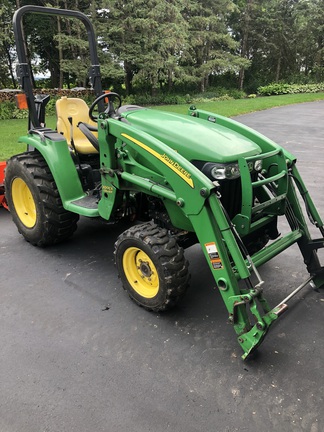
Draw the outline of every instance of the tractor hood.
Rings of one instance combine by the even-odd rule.
[[[236,161],[240,156],[245,157],[260,154],[261,150],[259,146],[252,141],[236,132],[229,129],[223,126],[190,116],[164,112],[156,110],[144,108],[126,112],[122,114],[129,122],[132,126],[153,136],[172,148],[190,161],[197,160],[223,163]]]

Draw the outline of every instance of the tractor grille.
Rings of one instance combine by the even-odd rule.
[[[241,212],[242,198],[242,187],[241,178],[231,180],[224,180],[219,182],[220,184],[221,201],[229,216],[231,220],[239,213]],[[251,172],[251,181],[253,182],[257,180],[258,176],[257,172]]]
[[[228,214],[231,220],[236,214],[240,213],[242,200],[241,198],[242,192],[241,182],[240,178],[233,180],[224,180],[220,182],[220,187],[221,201]]]

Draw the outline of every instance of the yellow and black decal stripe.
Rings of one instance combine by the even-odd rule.
[[[192,188],[194,188],[194,184],[190,173],[187,171],[176,162],[172,160],[169,156],[165,154],[161,154],[150,148],[150,147],[136,139],[124,133],[120,134],[127,139],[128,139],[142,148],[151,154],[166,165],[180,177]]]

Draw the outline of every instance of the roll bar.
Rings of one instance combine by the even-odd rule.
[[[97,47],[94,30],[91,22],[87,16],[78,11],[52,8],[31,5],[27,5],[18,9],[13,16],[13,27],[16,45],[18,59],[17,74],[21,87],[26,94],[30,118],[31,123],[35,127],[40,127],[40,122],[35,103],[33,92],[33,86],[31,74],[28,63],[28,58],[23,36],[22,23],[23,16],[27,13],[32,13],[46,15],[61,16],[79,19],[84,25],[87,31],[89,46],[89,51],[91,63],[89,74],[90,81],[97,97],[102,94],[102,89],[100,69],[97,52]]]

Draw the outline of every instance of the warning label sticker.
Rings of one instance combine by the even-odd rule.
[[[223,265],[222,267],[222,264],[220,260],[214,260],[216,261],[211,261],[213,269],[218,270],[218,269],[222,269]]]
[[[215,242],[209,242],[211,243],[206,243],[205,246],[212,265],[213,269],[218,270],[223,268],[223,267]]]
[[[213,241],[212,243],[206,243],[205,246],[208,254],[211,260],[220,258],[219,257],[218,250],[217,251],[216,245]]]

